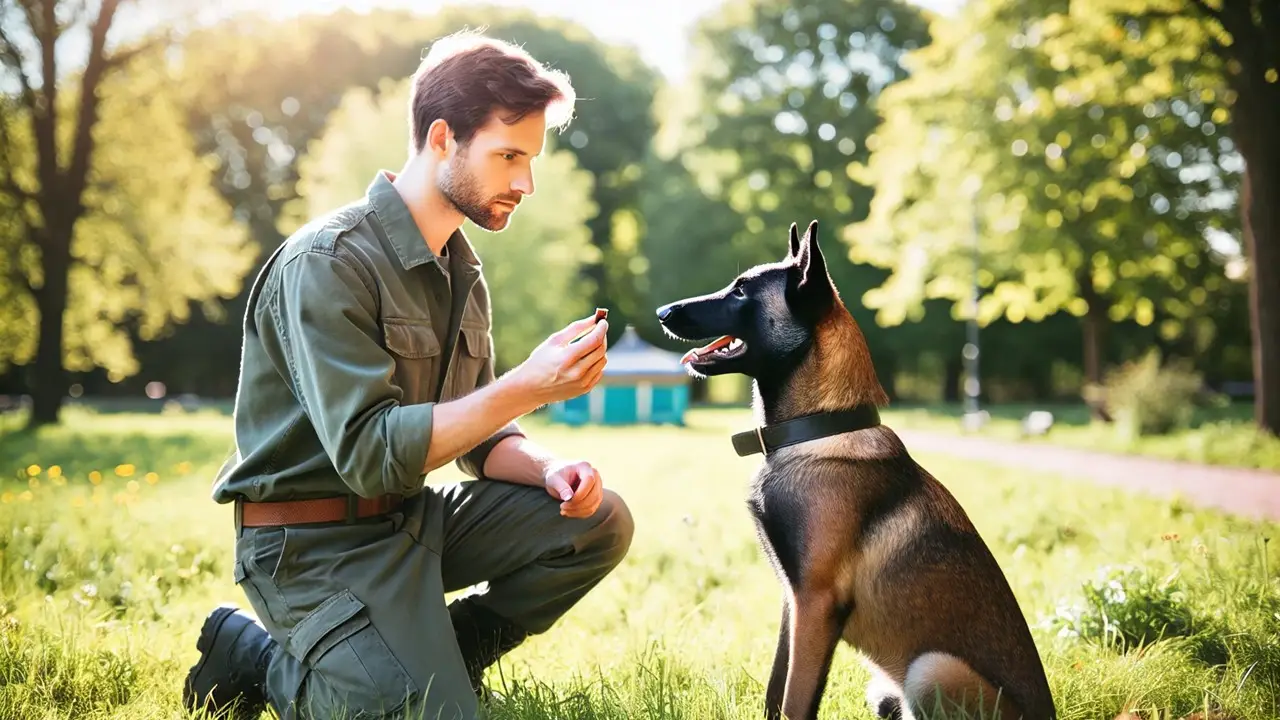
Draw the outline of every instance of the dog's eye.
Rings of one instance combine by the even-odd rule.
[[[736,285],[731,293],[734,297],[745,298],[746,294],[743,285]]]

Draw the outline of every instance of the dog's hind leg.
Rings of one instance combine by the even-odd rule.
[[[781,616],[776,652],[766,693],[766,717],[770,720],[780,720],[782,711],[789,664],[791,623],[790,618],[790,597],[784,596],[782,601]]]
[[[1008,696],[1000,694],[994,686],[962,660],[946,653],[930,652],[919,656],[909,664],[903,685],[904,695],[912,717],[918,720],[959,717],[969,720],[1018,720],[1022,714]]]
[[[841,607],[834,592],[828,589],[816,590],[802,588],[796,592],[791,612],[791,622],[789,666],[783,704],[785,717],[789,720],[812,720],[816,718],[825,688],[833,655],[849,613],[847,608]]]

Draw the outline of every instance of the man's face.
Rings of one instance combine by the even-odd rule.
[[[545,113],[540,112],[527,115],[517,123],[507,125],[495,113],[473,136],[466,146],[459,146],[441,169],[438,181],[441,192],[461,213],[481,228],[495,232],[504,229],[516,207],[525,195],[531,195],[534,190],[532,161],[542,152],[545,138]]]

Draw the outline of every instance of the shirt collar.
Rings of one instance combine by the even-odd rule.
[[[395,174],[381,169],[369,185],[367,195],[378,220],[385,230],[397,255],[406,270],[428,263],[439,263],[439,259],[431,250],[413,218],[408,207],[393,184]],[[480,270],[481,264],[465,235],[459,227],[446,242],[453,259],[462,263],[464,269]]]

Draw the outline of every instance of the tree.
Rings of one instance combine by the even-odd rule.
[[[13,319],[35,330],[25,334],[35,344],[30,427],[57,422],[66,386],[65,370],[104,366],[119,378],[135,370],[128,339],[121,326],[134,319],[142,337],[155,336],[169,321],[186,319],[189,301],[207,302],[234,292],[247,265],[240,232],[230,221],[228,210],[208,189],[208,170],[194,153],[171,99],[172,84],[162,50],[168,38],[162,35],[130,46],[108,47],[108,37],[122,4],[121,0],[102,0],[92,20],[86,3],[27,0],[0,0],[0,63],[17,91],[17,100],[5,99],[0,127],[4,132],[0,196],[13,219],[4,242],[17,250],[3,281],[23,312]],[[55,51],[81,30],[88,30],[87,54],[79,74],[61,65],[66,56]],[[15,346],[9,360],[25,362],[27,344]],[[146,56],[146,66],[129,61]]]
[[[893,269],[892,277],[865,297],[883,322],[899,323],[927,297],[953,300],[959,317],[975,313],[980,325],[998,318],[1038,321],[1062,309],[1082,317],[1085,378],[1089,383],[1101,383],[1109,325],[1131,317],[1142,327],[1157,323],[1164,338],[1170,341],[1211,320],[1213,294],[1227,283],[1224,257],[1210,247],[1207,236],[1233,230],[1230,200],[1234,179],[1229,145],[1217,141],[1222,112],[1211,76],[1184,72],[1186,65],[1161,56],[1124,56],[1087,8],[1072,12],[1066,1],[1048,0],[1032,6],[1008,0],[987,0],[966,7],[958,23],[935,27],[935,43],[912,55],[910,79],[884,91],[881,106],[885,121],[869,164],[854,174],[879,189],[867,220],[847,230],[853,258]],[[1158,104],[1134,95],[1132,76],[1167,93]],[[974,273],[985,291],[974,306],[969,305]]]
[[[1250,307],[1255,389],[1255,420],[1261,429],[1280,436],[1280,139],[1274,130],[1280,122],[1280,3],[1268,0],[1108,0],[1101,2],[1118,24],[1138,21],[1133,33],[1142,40],[1139,51],[1169,53],[1177,40],[1192,32],[1201,38],[1192,47],[1192,61],[1223,78],[1230,98],[1231,133],[1245,164],[1239,203],[1245,249],[1249,259]]]
[[[506,230],[492,234],[467,221],[463,228],[483,264],[486,281],[490,288],[495,342],[495,363],[500,373],[524,360],[540,341],[572,320],[589,314],[594,289],[579,278],[582,267],[594,257],[587,222],[596,210],[591,199],[592,175],[578,167],[571,151],[558,147],[553,136],[535,164],[537,191],[524,200]],[[398,170],[404,163],[410,140],[405,114],[409,93],[408,81],[383,82],[377,95],[366,89],[352,89],[332,115],[322,135],[298,166],[306,216],[316,217],[362,197],[378,169]]]
[[[743,217],[741,229],[725,240],[740,248],[739,260],[745,264],[776,261],[787,226],[816,219],[825,227],[840,228],[863,217],[875,190],[847,174],[849,164],[864,161],[870,149],[864,141],[880,124],[876,108],[881,91],[907,76],[899,60],[904,52],[930,42],[920,10],[898,0],[819,0],[798,6],[782,0],[733,0],[698,25],[694,38],[695,92],[681,142],[683,162],[707,193]],[[855,265],[837,253],[828,263],[834,282],[846,295],[881,282],[882,271],[867,265]],[[849,307],[863,327],[884,380],[892,380],[893,354],[870,316],[857,302]]]

